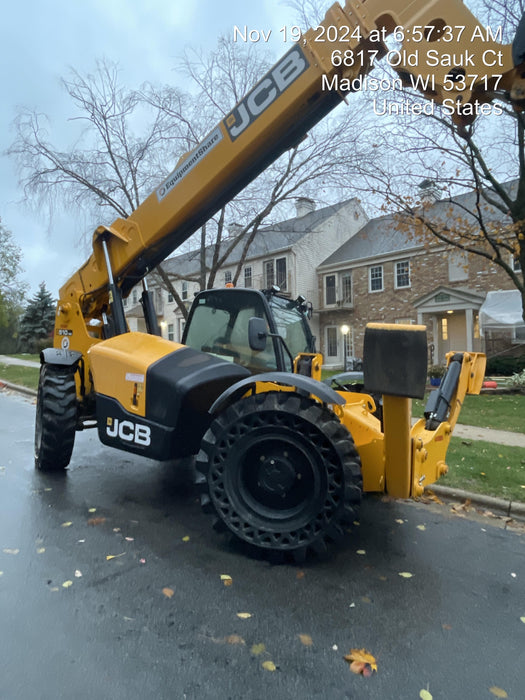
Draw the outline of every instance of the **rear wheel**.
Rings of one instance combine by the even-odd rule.
[[[67,367],[43,364],[41,368],[37,398],[35,426],[35,467],[42,471],[57,471],[64,470],[70,462],[74,442],[77,420],[77,402],[74,369]]]
[[[328,540],[339,540],[347,526],[356,519],[362,491],[360,460],[351,436],[331,411],[311,399],[288,392],[270,392],[243,399],[232,405],[214,421],[205,436],[197,462],[197,481],[202,492],[201,501],[204,508],[215,513],[221,523],[240,539],[262,549],[293,553],[299,560],[309,548],[322,552]]]

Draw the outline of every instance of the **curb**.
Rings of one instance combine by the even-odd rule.
[[[448,487],[435,484],[428,487],[428,491],[442,498],[453,501],[470,501],[473,506],[477,506],[488,509],[499,514],[511,519],[525,521],[525,503],[517,501],[512,501],[482,494],[474,493],[455,488]]]
[[[0,390],[6,389],[18,392],[29,396],[36,397],[37,395],[37,391],[20,385],[13,384],[4,380],[0,379]]]

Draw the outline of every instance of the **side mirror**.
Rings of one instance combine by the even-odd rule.
[[[248,324],[248,337],[250,349],[255,352],[259,352],[266,349],[268,334],[266,321],[262,318],[256,317],[250,317]]]

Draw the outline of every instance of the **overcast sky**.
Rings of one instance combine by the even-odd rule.
[[[97,59],[106,57],[119,63],[123,82],[130,88],[137,88],[146,80],[159,84],[174,82],[173,68],[185,47],[192,45],[211,50],[220,34],[232,35],[234,25],[254,27],[277,35],[281,26],[292,21],[290,11],[277,0],[265,0],[255,3],[244,0],[66,0],[25,0],[21,2],[3,3],[0,33],[0,78],[2,89],[0,117],[0,217],[4,226],[10,230],[23,252],[24,277],[34,292],[43,280],[53,295],[86,258],[86,251],[78,249],[77,242],[86,222],[72,212],[56,213],[51,231],[45,219],[21,204],[23,195],[18,186],[15,165],[4,153],[14,139],[13,121],[20,107],[34,109],[49,116],[52,124],[54,145],[66,150],[69,142],[59,142],[57,135],[71,113],[70,101],[59,81],[73,68],[81,73],[93,72]],[[275,42],[276,57],[287,49]]]

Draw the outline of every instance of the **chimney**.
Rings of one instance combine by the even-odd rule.
[[[307,197],[299,197],[295,199],[296,209],[296,217],[299,218],[304,216],[314,211],[316,207],[315,201]]]
[[[440,200],[442,192],[441,188],[433,181],[429,179],[424,179],[418,186],[420,191],[419,195],[422,205],[431,205]]]
[[[233,238],[237,237],[241,233],[243,229],[243,225],[235,222],[233,222],[228,225],[227,231],[228,233],[228,238]]]

